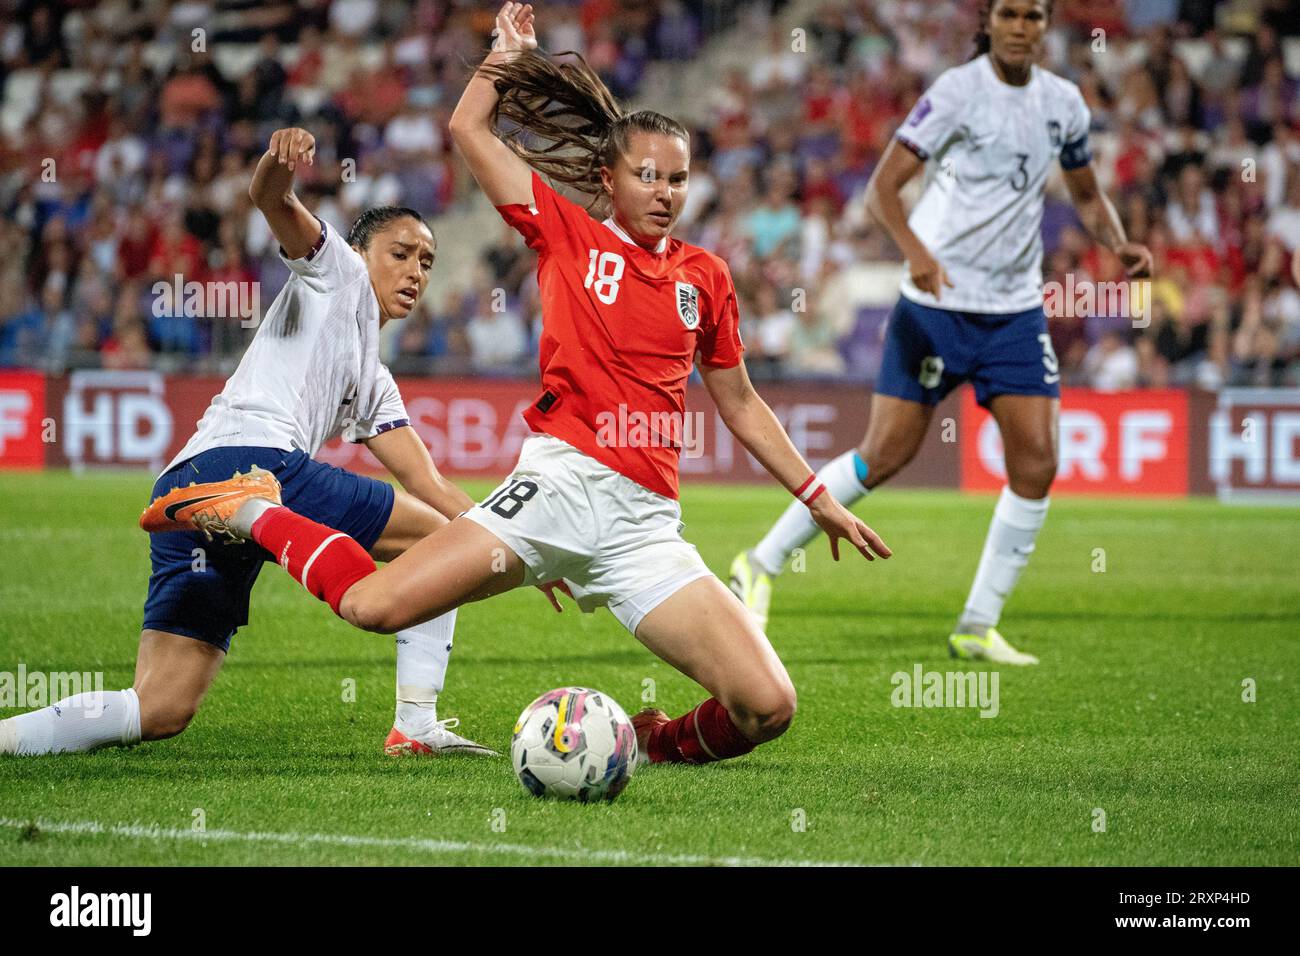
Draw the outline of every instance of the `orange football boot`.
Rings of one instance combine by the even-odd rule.
[[[215,533],[235,541],[246,540],[228,524],[241,505],[253,498],[267,499],[277,505],[281,503],[280,484],[272,473],[254,465],[247,473],[235,473],[231,479],[219,482],[193,483],[189,486],[176,488],[151,503],[140,518],[140,528],[151,533],[200,529],[211,541]]]

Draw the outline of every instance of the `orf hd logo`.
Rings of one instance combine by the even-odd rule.
[[[81,893],[78,886],[73,885],[69,893],[57,893],[51,897],[50,924],[55,927],[130,927],[136,937],[149,935],[151,930],[151,893]]]

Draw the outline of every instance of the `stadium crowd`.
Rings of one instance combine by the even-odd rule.
[[[318,138],[317,163],[300,174],[300,194],[322,219],[344,227],[366,206],[400,202],[435,219],[474,189],[451,148],[445,125],[469,72],[488,43],[492,5],[448,0],[297,0],[293,2],[107,0],[58,4],[20,2],[1,14],[0,244],[0,366],[225,369],[251,333],[236,319],[193,315],[153,291],[158,281],[254,282],[267,305],[288,276],[266,226],[247,199],[246,184],[272,130],[301,124]],[[1046,66],[1078,82],[1092,111],[1092,145],[1100,173],[1133,239],[1152,248],[1157,270],[1141,321],[1126,314],[1052,315],[1051,327],[1065,382],[1109,389],[1163,385],[1300,384],[1300,297],[1287,264],[1300,243],[1300,99],[1285,49],[1300,27],[1293,0],[1058,0]],[[747,66],[720,76],[693,131],[691,190],[677,235],[726,257],[736,282],[751,365],[759,378],[868,378],[875,370],[856,345],[879,330],[875,317],[827,301],[833,275],[851,265],[897,263],[899,253],[863,212],[860,195],[894,130],[935,75],[972,55],[976,4],[951,0],[827,0],[797,36],[772,22]],[[398,373],[533,374],[539,316],[532,253],[503,225],[471,277],[434,274],[437,289],[391,341],[390,364]],[[704,54],[715,24],[735,22],[731,4],[685,0],[547,2],[540,37],[544,50],[579,50],[619,97],[634,98],[652,61],[687,61]],[[1064,285],[1122,280],[1118,262],[1085,237],[1058,183],[1044,211],[1044,280]],[[221,67],[212,51],[228,45],[240,50]]]

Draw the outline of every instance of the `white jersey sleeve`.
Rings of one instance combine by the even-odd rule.
[[[301,277],[313,292],[324,293],[338,290],[367,274],[366,264],[358,252],[346,243],[342,235],[319,218],[322,233],[310,252],[298,259],[290,259],[285,256],[282,247],[279,251],[280,258],[292,272]]]
[[[365,263],[332,225],[323,222],[316,246],[300,259],[283,259],[292,273],[268,309],[237,368],[203,416],[194,435],[168,467],[215,447],[246,446],[297,449],[314,456],[323,444],[345,432],[352,441],[363,441],[405,419],[406,413],[394,382],[378,358],[378,333],[381,317]]]
[[[410,425],[409,415],[394,379],[386,366],[381,364],[375,378],[376,402],[366,403],[375,408],[375,413],[369,418],[346,422],[341,436],[347,441],[354,443],[364,442],[394,428]]]
[[[969,91],[964,94],[958,89],[958,82],[952,69],[941,74],[915,105],[895,135],[900,142],[924,161],[942,153],[951,142],[960,135],[962,118],[968,107]]]

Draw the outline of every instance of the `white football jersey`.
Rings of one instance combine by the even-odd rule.
[[[322,237],[316,248],[299,260],[282,258],[293,274],[269,308],[237,368],[201,418],[196,433],[167,467],[216,447],[252,446],[304,451],[313,456],[324,443],[338,436],[357,443],[410,421],[391,373],[378,360],[379,307],[363,259],[334,229],[322,223]]]
[[[1052,163],[1059,160],[1064,169],[1080,168],[1090,161],[1087,140],[1091,114],[1076,84],[1034,65],[1026,86],[1011,86],[998,78],[987,54],[943,72],[916,105],[895,135],[899,141],[926,162],[923,194],[907,220],[912,230],[944,268],[955,287],[942,289],[941,300],[919,290],[906,275],[900,290],[909,299],[928,306],[981,313],[1021,312],[1042,304],[1042,249],[1041,226],[1044,191]]]

